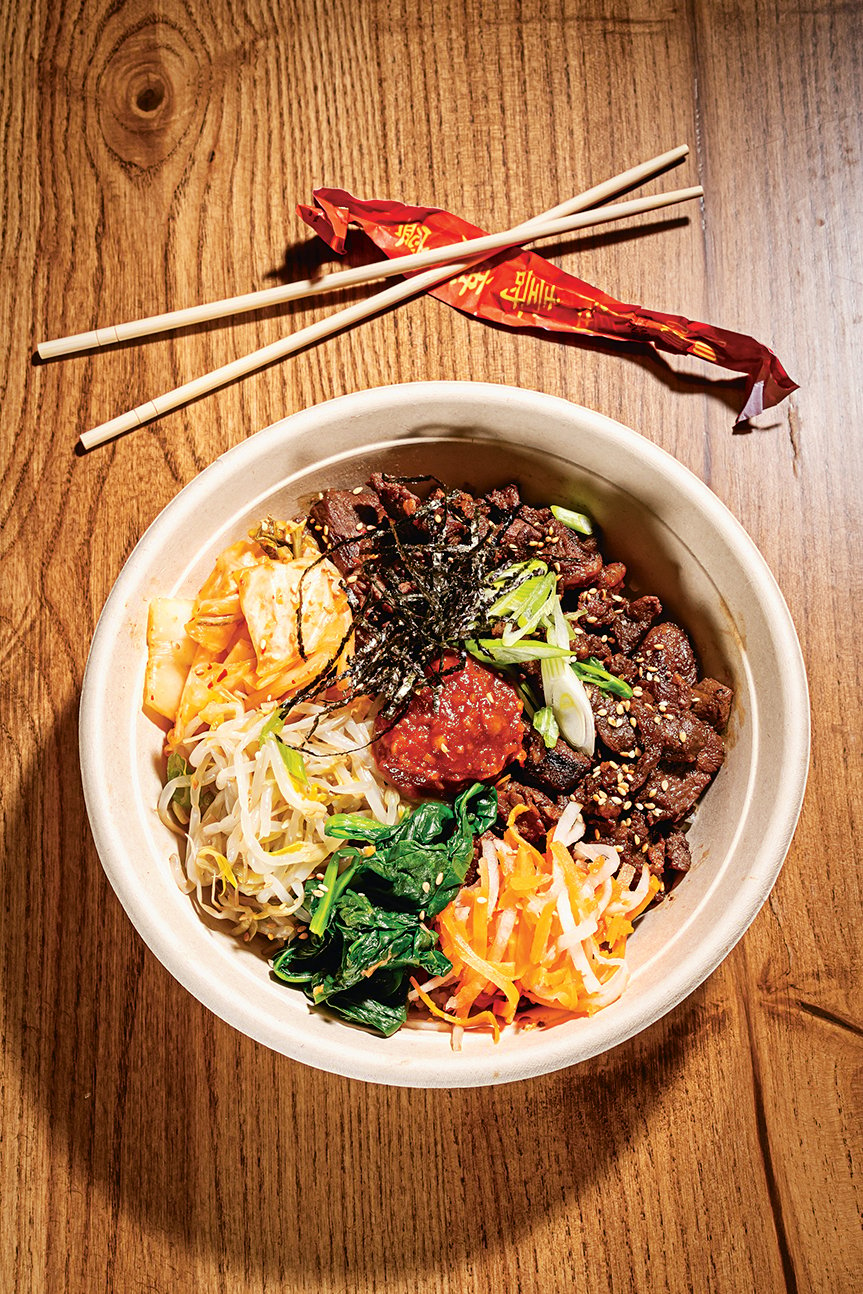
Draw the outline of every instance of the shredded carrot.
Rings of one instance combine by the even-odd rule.
[[[499,1041],[500,1028],[497,1018],[492,1011],[486,1010],[471,1017],[463,1017],[446,1012],[437,1006],[427,992],[421,988],[416,979],[411,976],[411,983],[428,1010],[435,1016],[455,1026],[470,1028],[490,1027],[493,1031],[494,1041]]]
[[[498,872],[495,902],[488,860],[481,855],[477,882],[461,890],[455,901],[435,919],[441,948],[452,964],[455,978],[444,1010],[424,991],[418,994],[432,1014],[462,1028],[487,1027],[491,1017],[507,1025],[523,1016],[527,1023],[552,1023],[594,1013],[618,998],[626,983],[625,949],[634,918],[652,901],[660,882],[652,876],[644,893],[631,893],[616,878],[611,868],[620,862],[614,850],[592,859],[580,854],[577,844],[571,851],[549,835],[544,854],[524,840],[516,823],[527,806],[517,806],[510,815],[503,841],[494,841]]]

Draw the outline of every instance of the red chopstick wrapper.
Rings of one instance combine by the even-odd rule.
[[[773,352],[750,336],[619,301],[530,251],[503,250],[430,291],[432,295],[464,313],[513,328],[537,328],[556,332],[646,343],[661,351],[686,354],[746,375],[745,403],[735,426],[777,404],[797,388]],[[343,253],[349,224],[356,223],[388,258],[395,258],[481,236],[485,231],[440,208],[410,206],[396,201],[359,199],[343,190],[325,188],[314,190],[315,206],[298,205],[298,214],[336,253]]]

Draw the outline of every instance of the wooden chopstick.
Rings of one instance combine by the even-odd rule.
[[[167,331],[263,308],[322,293],[346,289],[378,281],[387,277],[412,273],[482,252],[488,253],[511,244],[509,230],[505,232],[368,265],[331,273],[319,279],[309,279],[106,327],[37,344],[37,353],[44,360],[131,340],[140,340]],[[616,177],[610,192],[607,185],[601,185],[578,198],[577,208],[570,199],[539,218],[548,224],[596,203],[643,180]],[[678,163],[689,153],[685,144],[643,165],[651,169],[645,179]],[[644,172],[642,166],[625,175]]]
[[[321,340],[372,315],[380,313],[459,274],[487,258],[488,253],[483,252],[466,260],[435,267],[331,315],[293,334],[161,395],[82,434],[79,441],[86,450],[127,431],[131,430],[213,390]],[[601,208],[555,222],[551,232],[546,213],[507,232],[511,240],[503,245],[518,245],[539,236],[548,237],[667,206],[673,203],[701,197],[704,191],[697,187]],[[569,206],[584,201],[587,194],[560,206]],[[619,187],[630,187],[630,180]]]

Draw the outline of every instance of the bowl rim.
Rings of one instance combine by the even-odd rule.
[[[654,1023],[693,992],[713,972],[746,931],[772,889],[788,851],[802,805],[808,770],[810,739],[809,697],[802,654],[790,613],[774,576],[748,533],[710,488],[672,455],[622,423],[558,396],[497,383],[424,381],[369,388],[312,405],[274,423],[229,449],[179,491],[147,528],[120,571],[98,619],[83,679],[79,712],[79,754],[85,802],[94,840],[104,871],[138,933],[167,970],[207,1008],[241,1032],[287,1056],[326,1071],[371,1082],[418,1087],[476,1086],[532,1077],[572,1065],[610,1049]],[[365,1053],[358,1064],[356,1048],[340,1047],[337,1033],[325,1043],[285,1035],[250,1016],[243,999],[178,952],[160,924],[156,906],[142,904],[134,882],[135,858],[117,827],[101,783],[99,752],[109,699],[103,680],[127,610],[126,591],[145,570],[179,513],[187,513],[272,447],[302,434],[324,416],[446,401],[480,401],[485,412],[519,403],[584,419],[593,429],[624,449],[634,450],[682,492],[747,555],[750,580],[770,614],[771,630],[787,670],[785,677],[787,770],[774,794],[770,823],[773,846],[750,871],[735,903],[733,920],[718,920],[709,937],[687,952],[668,983],[655,990],[637,1018],[602,1012],[591,1018],[591,1037],[574,1046],[572,1038],[555,1038],[556,1029],[543,1034],[544,1047],[528,1056],[467,1057],[460,1076],[447,1066],[433,1073],[428,1065],[392,1069],[384,1054]]]

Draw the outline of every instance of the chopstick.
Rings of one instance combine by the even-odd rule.
[[[488,258],[488,252],[484,251],[471,257],[431,269],[335,313],[293,334],[161,395],[82,434],[79,441],[86,450],[158,417],[179,406],[295,352],[452,278]],[[700,186],[576,214],[613,194],[642,182],[681,159],[688,150],[683,146],[617,176],[506,232],[503,245],[517,245],[535,238],[557,235],[703,196]],[[403,267],[407,257],[396,263]]]
[[[166,331],[256,310],[322,293],[346,289],[378,281],[387,277],[412,273],[481,252],[488,253],[512,244],[510,230],[464,242],[329,274],[317,279],[309,279],[123,323],[39,343],[36,350],[43,360],[58,358],[73,353],[153,336]],[[679,163],[688,153],[688,147],[683,145],[581,195],[577,207],[566,201],[537,219],[550,225],[572,212],[583,210],[612,195],[642,182],[640,178],[625,178],[636,174],[648,178]],[[540,238],[569,230],[550,228],[548,235],[537,232],[533,237]]]

